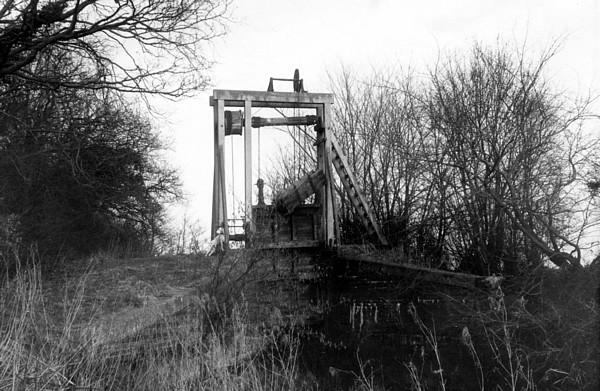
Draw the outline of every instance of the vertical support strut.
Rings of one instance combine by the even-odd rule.
[[[315,126],[316,134],[317,164],[317,169],[322,170],[325,174],[325,133],[324,128],[321,124],[324,122],[323,113],[324,111],[322,106],[318,106],[316,110],[318,119],[318,123],[320,126]],[[322,186],[316,194],[316,201],[320,204],[321,210],[321,220],[318,235],[320,241],[325,241],[326,235],[326,226],[327,222],[326,215],[326,205],[327,207],[325,186]],[[325,181],[327,184],[327,176]]]
[[[332,182],[331,167],[332,162],[331,157],[331,144],[329,136],[331,129],[329,128],[330,120],[329,116],[330,112],[329,108],[329,104],[325,104],[317,108],[317,116],[319,117],[321,126],[317,130],[317,164],[318,168],[323,170],[326,180],[324,185],[319,193],[322,212],[321,237],[327,246],[334,246],[336,237],[335,234],[334,214],[335,214]]]
[[[221,221],[220,218],[221,205],[220,190],[220,164],[218,138],[218,127],[217,123],[218,113],[218,108],[216,104],[213,108],[214,127],[213,125],[213,154],[214,158],[213,181],[212,208],[211,230],[210,234],[212,240],[215,237],[217,228],[219,227]]]
[[[251,100],[245,100],[244,103],[244,158],[245,180],[245,215],[244,232],[246,236],[246,242],[247,246],[250,245],[251,237],[254,231],[252,211],[252,150],[252,131]]]
[[[328,234],[333,241],[329,243],[332,245],[337,245],[341,243],[339,226],[338,211],[335,195],[335,186],[333,176],[333,164],[332,143],[335,139],[332,129],[332,112],[330,103],[326,103],[324,106],[324,110],[325,124],[324,122],[326,141],[327,163],[327,167],[328,201],[330,204],[330,211],[328,214],[328,219],[331,223],[331,230]]]
[[[216,103],[214,110],[214,135],[215,141],[214,145],[215,151],[213,190],[213,203],[212,228],[211,237],[214,238],[217,228],[223,226],[226,241],[224,242],[228,245],[229,232],[228,227],[227,214],[225,164],[224,147],[225,129],[224,106],[224,101],[220,98]]]

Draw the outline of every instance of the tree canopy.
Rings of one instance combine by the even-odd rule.
[[[8,0],[0,8],[0,79],[9,76],[44,85],[94,89],[109,88],[125,92],[155,93],[170,96],[179,96],[206,86],[207,80],[206,71],[211,63],[204,53],[206,42],[224,33],[224,23],[228,4],[226,0]],[[50,49],[60,49],[73,55],[77,70],[66,79],[46,72],[35,64],[41,55]]]
[[[162,203],[179,196],[177,175],[159,160],[158,152],[162,147],[149,121],[133,109],[121,98],[111,93],[99,94],[93,91],[67,88],[50,89],[33,87],[27,82],[12,85],[0,98],[1,137],[0,176],[3,191],[0,200],[0,214],[16,217],[16,228],[20,243],[29,245],[34,244],[43,252],[65,251],[75,254],[85,254],[110,246],[128,245],[151,252],[154,238],[159,236],[162,219]],[[69,64],[66,56],[62,61],[66,68]]]
[[[164,204],[180,197],[179,182],[176,173],[161,160],[160,152],[163,147],[151,122],[132,102],[131,93],[143,98],[149,94],[178,97],[205,87],[210,62],[205,55],[207,42],[224,33],[228,0],[211,0],[8,0],[0,6],[0,219],[0,253],[5,257],[11,253],[36,248],[38,252],[57,255],[77,256],[108,248],[127,249],[138,254],[156,251],[158,239],[164,234]]]

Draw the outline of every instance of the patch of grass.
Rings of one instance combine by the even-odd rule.
[[[0,389],[29,390],[101,389],[106,390],[296,390],[310,387],[299,379],[297,362],[298,338],[293,331],[278,329],[276,333],[267,328],[252,326],[248,319],[248,308],[237,299],[226,303],[205,293],[193,306],[172,317],[163,318],[151,325],[121,339],[102,340],[97,332],[99,319],[108,312],[123,311],[143,307],[145,297],[161,298],[173,285],[193,287],[199,281],[190,276],[190,271],[209,266],[207,259],[147,259],[138,263],[129,261],[126,267],[110,264],[115,260],[108,260],[63,284],[53,280],[48,287],[35,266],[20,270],[0,287]],[[165,268],[176,261],[178,273],[164,273]],[[244,269],[238,264],[229,270]],[[229,279],[238,273],[228,272]],[[103,294],[106,300],[97,300]],[[49,304],[50,295],[55,302]]]

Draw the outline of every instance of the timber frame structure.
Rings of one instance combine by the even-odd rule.
[[[215,89],[209,103],[214,109],[214,172],[211,234],[213,239],[218,228],[223,227],[227,244],[231,241],[244,241],[246,247],[279,248],[322,247],[334,247],[340,245],[340,235],[334,191],[333,169],[337,171],[341,183],[368,233],[376,235],[381,244],[387,245],[387,241],[383,235],[365,198],[332,131],[332,115],[333,93],[309,93],[304,91],[297,69],[293,79],[271,79],[268,91],[223,90]],[[291,188],[278,195],[276,205],[266,205],[262,197],[261,181],[258,177],[259,193],[258,205],[252,205],[253,184],[252,171],[252,129],[267,126],[280,126],[313,125],[316,133],[316,169],[294,183]],[[244,147],[244,202],[243,235],[231,233],[227,210],[225,163],[225,136],[243,135]],[[252,117],[253,108],[269,108],[278,109],[289,108],[314,110],[314,114],[301,117],[266,118]],[[286,80],[294,82],[294,92],[273,92],[273,80]],[[314,193],[314,204],[304,204],[304,200]],[[243,108],[243,111],[227,111],[226,108]]]

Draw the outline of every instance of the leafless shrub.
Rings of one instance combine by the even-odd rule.
[[[332,80],[332,88],[336,95],[334,130],[390,241],[404,252],[407,258],[434,259],[436,264],[453,263],[465,270],[481,274],[503,273],[517,274],[548,261],[562,267],[577,267],[581,265],[585,233],[598,223],[598,215],[590,193],[591,174],[597,167],[598,138],[590,132],[590,121],[597,119],[589,110],[594,97],[569,98],[556,92],[544,76],[547,66],[560,46],[554,43],[535,60],[521,49],[499,43],[494,48],[475,44],[469,54],[442,55],[426,76],[418,78],[411,72],[379,72],[367,77],[358,77],[345,70]],[[342,230],[351,239],[363,235],[354,228],[351,205],[340,192]]]

